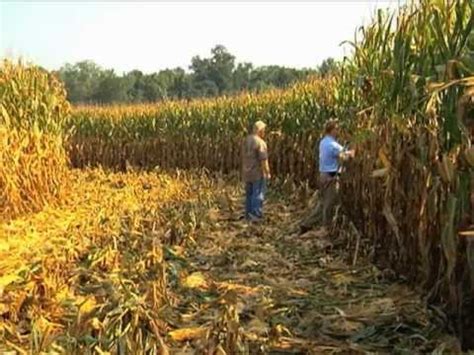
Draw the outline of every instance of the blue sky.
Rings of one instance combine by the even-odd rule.
[[[169,67],[187,67],[193,55],[207,56],[214,45],[222,44],[241,61],[249,61],[256,65],[278,64],[293,67],[313,67],[327,57],[342,57],[344,49],[339,46],[341,41],[353,38],[356,27],[367,22],[376,8],[397,7],[398,0],[330,2],[309,1],[300,3],[272,2],[177,2],[173,3],[157,2],[48,2],[0,2],[0,56],[14,58],[21,56],[49,69],[56,69],[67,62],[71,63],[89,58],[105,68],[113,68],[119,73],[135,69],[150,72]]]

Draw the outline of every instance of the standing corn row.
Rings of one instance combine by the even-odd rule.
[[[46,72],[38,68],[4,61],[0,68],[0,219],[8,219],[23,213],[37,211],[47,204],[56,201],[61,195],[60,189],[67,167],[67,159],[62,137],[64,121],[69,111],[69,105],[65,99],[65,93],[63,87],[56,79]]]
[[[396,14],[378,12],[372,24],[361,30],[362,38],[353,41],[354,57],[345,64],[343,74],[338,77],[337,107],[339,114],[356,133],[352,140],[359,146],[359,157],[349,169],[348,178],[343,183],[343,194],[347,213],[359,228],[372,242],[376,261],[391,267],[407,277],[414,283],[423,285],[430,293],[431,299],[446,305],[462,337],[469,338],[468,320],[474,313],[474,241],[461,232],[474,223],[472,194],[474,170],[469,160],[472,149],[474,114],[474,15],[472,2],[468,0],[455,1],[426,1],[406,6]],[[359,115],[348,114],[353,107]]]
[[[289,90],[277,90],[256,95],[244,94],[234,97],[202,100],[189,103],[183,102],[168,102],[157,105],[116,106],[108,107],[80,107],[75,109],[69,123],[74,132],[69,145],[71,161],[74,166],[101,165],[124,170],[127,164],[143,167],[187,168],[198,167],[221,171],[226,173],[238,169],[240,161],[240,141],[253,121],[261,119],[268,123],[270,132],[269,142],[277,147],[271,156],[273,166],[278,166],[276,172],[283,175],[298,172],[301,177],[308,178],[314,175],[314,164],[307,164],[314,159],[312,154],[314,142],[306,139],[311,132],[316,132],[331,114],[332,98],[328,93],[334,83],[334,79],[315,79],[309,82],[299,84]],[[286,159],[287,152],[292,158],[282,165],[280,159]]]

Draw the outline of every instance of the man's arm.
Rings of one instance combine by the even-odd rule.
[[[269,166],[268,159],[264,159],[266,160],[261,160],[261,165],[264,179],[270,179],[271,177],[270,169]]]
[[[271,178],[271,176],[268,159],[268,152],[267,148],[266,143],[262,141],[260,145],[258,147],[258,154],[261,165],[263,176],[266,180]]]

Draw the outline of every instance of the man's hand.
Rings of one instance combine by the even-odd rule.
[[[340,154],[340,158],[345,161],[346,160],[350,159],[355,157],[355,150],[348,150],[346,151],[345,151]]]
[[[269,172],[267,172],[263,174],[264,179],[269,180],[271,179],[271,173]]]

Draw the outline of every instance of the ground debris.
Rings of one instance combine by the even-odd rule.
[[[115,353],[158,348],[160,354],[303,354],[424,353],[459,353],[459,342],[443,330],[446,318],[440,310],[428,306],[419,294],[403,283],[384,276],[385,272],[376,268],[360,253],[357,258],[328,230],[318,228],[301,235],[291,232],[302,213],[289,197],[282,201],[272,197],[264,208],[269,217],[261,224],[249,224],[240,218],[241,187],[233,183],[220,184],[218,190],[211,179],[206,180],[206,190],[198,186],[207,176],[179,176],[137,173],[117,174],[88,170],[75,173],[77,183],[69,201],[59,209],[47,208],[39,213],[0,225],[0,337],[0,352]]]

